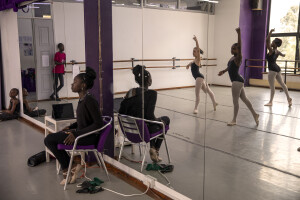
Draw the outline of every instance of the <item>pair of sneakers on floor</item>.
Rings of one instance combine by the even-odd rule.
[[[151,160],[156,163],[162,161],[162,159],[163,158],[159,157],[159,150],[155,149],[156,148],[151,147],[149,151]]]

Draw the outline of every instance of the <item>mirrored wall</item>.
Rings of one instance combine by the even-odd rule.
[[[84,10],[82,1],[65,1],[38,2],[30,4],[18,11],[18,23],[22,81],[24,105],[24,113],[29,116],[34,118],[44,123],[44,115],[52,115],[52,104],[73,103],[73,108],[76,109],[79,96],[71,91],[71,85],[75,76],[79,73],[85,70],[85,46],[84,23]]]

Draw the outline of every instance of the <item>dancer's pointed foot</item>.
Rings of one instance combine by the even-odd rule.
[[[231,121],[233,122],[229,122],[228,121],[227,126],[235,126],[236,125],[236,121]]]
[[[218,106],[218,103],[215,103],[214,106],[214,111],[216,111],[216,107]]]
[[[272,106],[272,102],[270,102],[264,105],[265,106]]]
[[[289,98],[288,101],[289,107],[293,106],[292,105],[292,98]]]
[[[193,112],[193,114],[197,114],[198,112],[198,110],[196,108]]]

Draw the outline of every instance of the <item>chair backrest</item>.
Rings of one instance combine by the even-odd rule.
[[[97,148],[98,152],[103,152],[105,143],[107,138],[107,137],[111,131],[112,127],[112,118],[108,116],[102,116],[104,124],[105,125],[109,124],[108,126],[101,131],[100,132],[99,140],[98,143]]]
[[[124,115],[120,115],[119,113],[118,118],[119,122],[121,127],[121,129],[125,137],[130,141],[134,143],[146,142],[147,144],[150,140],[150,134],[147,125],[144,120],[140,119],[136,119],[130,116]]]

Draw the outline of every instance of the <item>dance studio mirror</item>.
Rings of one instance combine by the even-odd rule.
[[[198,81],[197,89],[209,76],[208,69],[216,64],[210,45],[213,45],[213,25],[209,25],[209,15],[214,15],[214,4],[203,1],[152,0],[142,1],[113,1],[113,33],[114,77],[115,111],[123,115],[137,113],[131,110],[135,105],[131,105],[133,100],[138,104],[137,96],[132,88],[145,87],[139,100],[144,102],[144,109],[139,115],[147,119],[162,121],[165,125],[167,146],[165,142],[154,139],[148,143],[148,148],[144,151],[143,145],[132,145],[132,140],[129,135],[125,140],[124,149],[116,148],[115,156],[120,156],[120,162],[140,172],[143,161],[143,153],[146,152],[145,162],[141,172],[154,177],[161,183],[193,199],[201,199],[203,194],[204,145],[205,123],[205,110],[209,109],[213,113],[213,105],[202,89],[200,93],[199,103],[195,107],[196,102],[195,87]],[[118,147],[122,147],[123,136],[126,126],[119,117],[119,125],[116,129],[118,137],[116,143]],[[150,134],[159,132],[161,125],[157,126],[147,122]],[[142,77],[141,87],[137,84]],[[198,71],[201,63],[200,74]],[[204,104],[209,100],[209,105]],[[194,64],[195,58],[199,58]],[[168,152],[171,162],[168,160]],[[122,155],[118,153],[122,150]],[[158,161],[158,165],[153,164]]]
[[[45,1],[30,4],[18,11],[18,23],[22,82],[24,105],[24,114],[25,114],[43,123],[45,115],[52,115],[52,104],[69,103],[77,104],[78,99],[77,94],[71,91],[71,85],[73,81],[73,77],[81,71],[85,71],[85,47],[84,24],[84,16],[83,1],[69,0],[56,0],[49,2]],[[77,105],[73,105],[74,110]]]

